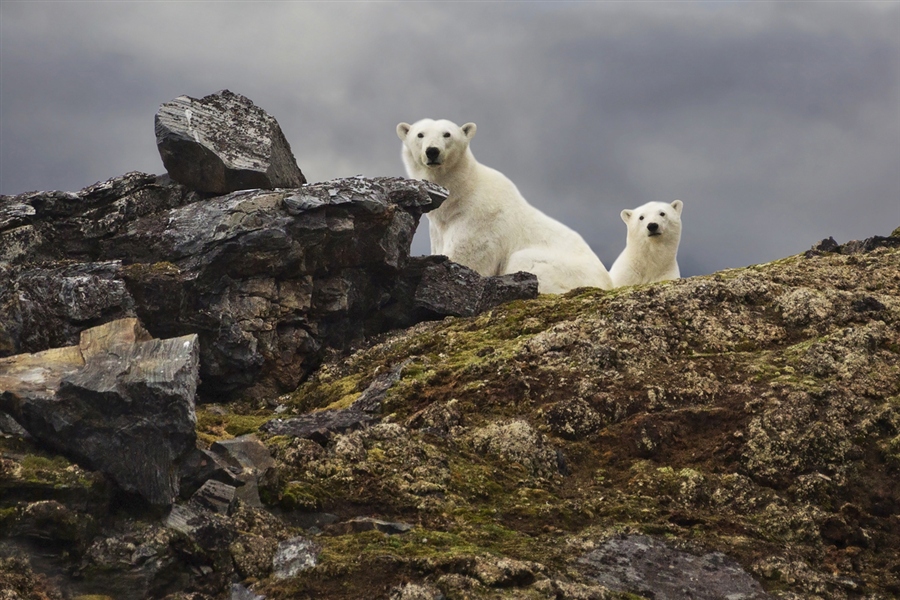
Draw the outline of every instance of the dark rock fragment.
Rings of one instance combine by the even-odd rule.
[[[153,339],[134,319],[124,319],[82,331],[79,345],[0,359],[0,408],[10,413],[36,440],[108,476],[124,490],[139,494],[152,504],[170,505],[178,494],[177,461],[196,445],[194,398],[197,384],[198,362],[197,337],[192,335],[166,340]]]
[[[331,410],[312,413],[298,417],[286,419],[274,419],[262,425],[261,430],[273,435],[287,435],[295,437],[310,439],[325,446],[334,434],[353,431],[376,421],[376,416],[362,411],[349,410]]]
[[[191,501],[200,505],[214,512],[225,515],[230,513],[234,505],[236,498],[235,493],[237,488],[214,480],[209,480],[192,496]]]
[[[156,115],[155,124],[157,146],[164,165],[173,179],[196,191],[219,194],[245,189],[295,188],[305,184],[306,180],[296,163],[289,144],[275,119],[247,98],[225,90],[198,99],[182,96],[162,105]]]
[[[274,460],[265,445],[251,434],[231,439],[217,441],[210,448],[211,452],[217,455],[227,464],[231,467],[231,471],[238,480],[242,482],[236,493],[236,497],[251,506],[262,507],[258,490],[260,481],[275,464]]]
[[[241,470],[229,465],[223,458],[207,450],[194,447],[179,463],[179,485],[181,498],[188,499],[207,481],[214,480],[237,488],[245,483],[234,474]]]

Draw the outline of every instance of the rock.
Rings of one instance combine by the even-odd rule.
[[[213,199],[201,199],[178,184],[150,175],[133,173],[72,194],[55,192],[4,197],[2,205],[14,206],[5,227],[20,228],[21,219],[31,219],[35,243],[0,258],[0,356],[75,344],[80,330],[116,318],[138,316],[158,338],[196,333],[200,339],[202,396],[243,394],[258,398],[291,390],[318,364],[327,348],[345,349],[363,337],[450,314],[470,314],[492,303],[537,293],[528,284],[518,285],[515,275],[474,284],[483,294],[458,296],[459,303],[428,301],[442,285],[451,286],[463,267],[449,267],[445,259],[409,259],[409,247],[420,216],[441,204],[447,192],[429,183],[396,178],[351,178],[289,190],[241,191]],[[438,266],[421,284],[426,265]],[[469,272],[466,286],[481,279]],[[442,272],[450,278],[444,284],[437,278]]]
[[[430,585],[423,585],[409,583],[392,589],[389,596],[389,600],[444,600],[445,596],[437,589]]]
[[[359,517],[327,526],[326,531],[332,535],[345,535],[349,534],[375,530],[389,535],[393,535],[405,533],[413,529],[413,525],[405,523],[394,522],[390,522],[368,517]]]
[[[211,452],[219,456],[227,464],[232,467],[232,472],[241,483],[236,492],[236,497],[251,506],[262,507],[258,490],[260,481],[275,463],[265,445],[260,442],[254,435],[248,434],[237,438],[217,441],[210,448]]]
[[[279,543],[272,563],[273,567],[273,576],[277,579],[284,579],[297,576],[301,572],[316,566],[320,549],[314,542],[302,536],[298,536]]]
[[[225,90],[198,99],[182,96],[160,106],[155,118],[155,126],[157,146],[164,165],[173,179],[193,190],[206,193],[223,194],[238,190],[260,188],[265,189],[298,187],[306,183],[306,179],[298,167],[289,145],[276,120],[246,97]]]
[[[31,192],[12,197],[0,195],[0,213],[16,213],[16,218],[0,219],[0,263],[35,265],[44,261],[60,260],[90,262],[101,256],[109,239],[124,230],[135,220],[150,214],[177,207],[199,199],[196,194],[166,177],[137,172],[132,172],[88,187],[78,192]]]
[[[166,340],[152,339],[135,319],[124,319],[82,331],[79,345],[0,359],[0,407],[10,413],[38,441],[109,476],[123,490],[139,494],[152,504],[170,505],[178,494],[177,462],[196,445],[194,398],[197,384],[198,362],[197,337],[192,335]]]
[[[200,505],[214,512],[226,515],[230,514],[236,499],[236,492],[237,488],[214,480],[208,480],[192,496],[191,501]]]
[[[419,321],[430,320],[447,316],[472,316],[503,303],[519,299],[529,299],[537,296],[537,277],[523,272],[502,276],[482,277],[472,270],[451,261],[444,256],[438,255],[412,258],[400,285],[410,291],[409,295],[399,295],[404,298],[409,297],[408,304],[386,308],[396,327],[408,327]]]
[[[474,431],[471,436],[472,444],[477,452],[495,455],[510,463],[521,465],[525,471],[536,476],[549,477],[559,472],[559,460],[556,451],[547,445],[540,433],[536,432],[528,423],[522,420],[493,423]]]
[[[77,343],[81,330],[104,321],[135,316],[135,304],[121,277],[121,265],[117,260],[113,262],[62,264],[55,266],[18,269],[6,267],[0,262],[0,348],[4,355],[31,353]]]
[[[241,487],[245,483],[235,475],[244,469],[237,469],[233,465],[229,466],[223,458],[209,451],[194,447],[179,463],[179,486],[181,497],[186,499],[193,495],[207,480],[214,480],[235,487]]]
[[[285,435],[313,440],[324,447],[334,434],[356,430],[377,421],[377,417],[372,414],[357,410],[346,410],[328,410],[311,413],[299,417],[286,419],[274,419],[264,424],[260,429],[272,435]]]
[[[599,548],[578,559],[578,568],[594,580],[611,590],[636,594],[649,597],[662,597],[674,600],[718,600],[724,598],[739,600],[762,600],[771,598],[752,577],[722,553],[711,553],[699,556],[676,550],[649,536],[632,535],[609,540]]]
[[[265,596],[257,595],[249,589],[241,584],[237,583],[232,584],[230,600],[265,600]]]

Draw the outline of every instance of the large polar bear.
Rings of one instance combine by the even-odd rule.
[[[632,210],[622,210],[621,217],[627,226],[627,239],[625,248],[610,269],[610,276],[615,287],[650,283],[679,278],[680,272],[676,258],[682,230],[681,216],[683,207],[682,201],[676,200],[670,204],[662,202],[650,202]]]
[[[441,207],[428,213],[432,254],[443,254],[487,277],[525,271],[537,275],[540,293],[561,293],[577,287],[589,286],[610,289],[613,284],[606,268],[579,234],[530,205],[511,181],[499,171],[480,164],[472,154],[469,144],[476,131],[475,123],[467,123],[461,127],[448,120],[423,119],[414,124],[400,123],[396,129],[402,143],[402,158],[409,177],[433,182],[449,190],[450,194]]]

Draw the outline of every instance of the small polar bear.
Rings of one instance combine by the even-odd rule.
[[[676,200],[670,204],[663,202],[650,202],[632,210],[622,210],[621,217],[627,226],[627,239],[626,246],[609,271],[614,287],[651,283],[680,278],[680,272],[676,258],[682,230],[681,217],[684,202]]]
[[[402,159],[409,177],[434,182],[451,192],[440,207],[428,213],[432,254],[442,254],[484,276],[501,275],[524,271],[537,275],[540,293],[560,293],[579,287],[597,287],[611,290],[612,282],[606,268],[579,234],[530,205],[512,182],[500,172],[479,163],[472,154],[469,143],[477,131],[474,122],[459,126],[448,120],[423,119],[414,124],[400,123],[395,130],[402,142]]]

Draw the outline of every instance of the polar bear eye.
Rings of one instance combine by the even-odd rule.
[[[424,136],[424,134],[420,132],[421,133],[418,133],[417,137],[419,138],[423,138]]]
[[[660,216],[663,216],[664,218],[665,214],[664,212],[660,212]]]
[[[449,132],[445,132],[443,135],[444,138],[448,138],[452,136],[451,135]]]
[[[639,219],[640,220],[644,220],[644,216],[640,216]]]

